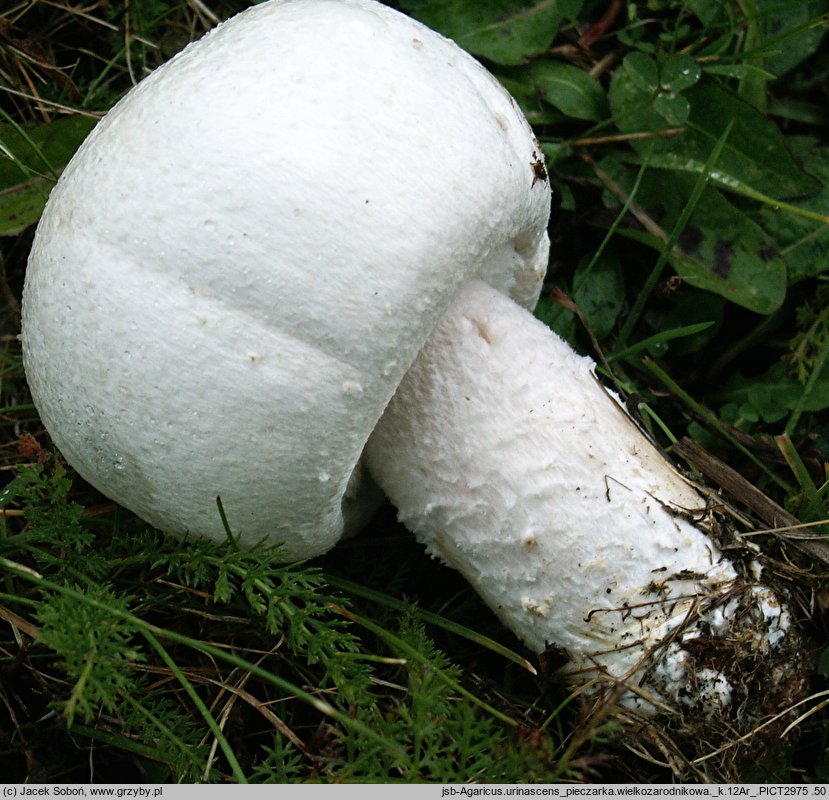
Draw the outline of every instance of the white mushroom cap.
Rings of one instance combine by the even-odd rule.
[[[359,462],[366,441],[411,362],[464,281],[477,276],[527,306],[535,304],[548,257],[549,188],[534,172],[537,142],[512,99],[482,67],[452,42],[372,0],[272,0],[240,14],[189,47],[130,92],[95,129],[71,163],[50,197],[33,246],[24,293],[23,344],[28,382],[44,423],[68,461],[94,486],[162,530],[225,538],[214,500],[220,495],[232,525],[249,544],[266,537],[285,544],[291,558],[311,557],[331,547],[349,525],[359,524],[370,505]]]

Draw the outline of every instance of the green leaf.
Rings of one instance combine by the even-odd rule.
[[[792,0],[756,0],[756,4],[759,24],[764,44],[771,41],[773,53],[765,60],[765,65],[778,77],[786,73],[816,52],[827,29],[825,21],[819,25],[821,14],[827,14],[827,4],[822,0],[807,2],[792,2]]]
[[[517,3],[512,0],[403,0],[401,6],[423,23],[455,40],[457,44],[470,52],[504,65],[519,65],[530,57],[545,52],[556,35],[563,20],[578,15],[583,0],[527,0]]]
[[[775,241],[785,257],[789,268],[789,281],[794,283],[824,272],[829,264],[829,225],[783,212],[771,207],[764,207],[759,214],[759,223]],[[811,139],[789,139],[793,152],[805,167],[822,182],[821,191],[808,199],[798,202],[801,207],[826,214],[829,210],[829,149]]]
[[[701,75],[700,65],[692,58],[685,54],[673,54],[663,65],[660,71],[660,86],[672,92],[679,92],[697,83]]]
[[[616,259],[606,253],[592,266],[588,275],[586,268],[590,261],[581,262],[575,273],[573,299],[580,308],[597,339],[603,339],[611,332],[625,303],[624,282],[621,267]]]
[[[599,121],[607,116],[608,108],[604,92],[598,82],[584,71],[571,65],[553,61],[538,61],[522,71],[523,80],[535,89],[542,99],[554,106],[571,118],[593,121]]]
[[[549,327],[557,334],[572,345],[576,343],[576,318],[574,314],[565,312],[561,305],[555,302],[546,294],[542,294],[534,310],[534,316]]]
[[[560,125],[566,121],[566,116],[544,101],[535,88],[527,83],[523,76],[514,72],[507,74],[500,72],[496,77],[503,86],[516,101],[519,105],[527,120],[532,127],[545,126],[555,126]]]
[[[722,0],[687,0],[687,6],[704,24],[708,26],[712,25],[723,18],[727,7],[723,4]]]
[[[783,418],[800,403],[803,392],[803,384],[790,377],[786,372],[784,365],[777,363],[762,375],[745,378],[740,375],[733,375],[716,396],[718,402],[746,406],[757,413],[765,422],[774,423]],[[829,408],[829,375],[825,375],[818,380],[803,410],[807,412],[818,412]]]
[[[646,92],[655,92],[659,85],[659,71],[656,62],[650,57],[638,52],[632,52],[625,56],[623,63],[624,70],[634,85]]]
[[[820,182],[803,170],[792,157],[778,128],[756,109],[710,81],[702,81],[682,94],[690,104],[690,113],[684,134],[674,137],[632,142],[632,146],[643,156],[647,154],[650,164],[668,169],[700,174],[714,145],[729,124],[734,125],[711,177],[722,186],[750,196],[760,194],[777,199],[808,195],[820,189]],[[652,98],[627,79],[625,70],[618,70],[611,85],[610,100],[618,128],[623,132],[656,131],[666,128],[666,121],[654,108]]]
[[[790,98],[778,98],[769,101],[767,105],[768,114],[813,126],[824,127],[829,125],[829,111],[822,104]]]
[[[677,274],[692,286],[713,292],[728,300],[758,313],[767,314],[775,310],[784,299],[787,285],[786,264],[775,244],[759,226],[714,189],[705,188],[669,259]],[[695,183],[694,176],[652,168],[645,175],[637,195],[637,201],[666,232],[673,229],[690,197]],[[632,184],[632,172],[621,172],[618,164],[609,161],[602,166],[620,183],[627,188]],[[651,234],[627,230],[625,235],[660,250],[664,245],[663,240]]]
[[[689,125],[692,129],[688,144],[702,155],[708,152],[724,128],[733,120],[734,127],[716,169],[727,177],[732,177],[771,197],[782,198],[808,195],[819,188],[819,183],[799,167],[791,155],[779,130],[771,121],[751,106],[710,81],[694,87],[684,94],[691,104]]]
[[[4,509],[12,502],[18,498],[24,496],[27,487],[29,483],[29,476],[26,474],[18,474],[0,490],[0,509]]]
[[[758,77],[766,80],[773,79],[775,76],[771,73],[753,64],[744,62],[743,63],[723,64],[717,64],[707,65],[703,67],[703,71],[708,74],[717,75],[733,78],[740,80],[750,77]]]
[[[654,108],[661,117],[670,125],[676,127],[683,125],[687,121],[690,110],[690,105],[683,95],[673,93],[663,92],[656,97],[654,101]]]
[[[692,224],[698,224],[704,235],[696,254],[672,254],[671,262],[678,273],[691,285],[717,293],[732,302],[761,314],[770,314],[778,308],[785,297],[787,283],[786,265],[773,244],[755,224],[718,194],[707,189],[692,219]]]
[[[77,115],[26,131],[11,125],[0,125],[0,236],[16,235],[38,220],[55,180],[95,124],[95,119]]]

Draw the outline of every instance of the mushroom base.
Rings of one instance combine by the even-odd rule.
[[[703,718],[732,717],[746,708],[745,686],[755,686],[756,720],[774,713],[798,650],[790,613],[769,588],[742,579],[707,532],[714,524],[698,491],[663,458],[624,411],[620,401],[597,382],[592,361],[579,356],[539,321],[485,284],[472,281],[439,324],[408,373],[365,448],[368,470],[398,508],[400,519],[433,554],[462,573],[505,624],[534,652],[555,648],[566,653],[568,679],[582,686],[618,688],[622,708],[648,716],[659,710]],[[763,686],[747,676],[764,672]]]

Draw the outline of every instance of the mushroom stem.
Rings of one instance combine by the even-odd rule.
[[[398,509],[400,519],[433,554],[462,573],[507,626],[536,653],[554,645],[567,653],[569,674],[579,683],[623,680],[628,687],[624,703],[650,712],[660,705],[696,707],[708,715],[739,701],[740,669],[750,669],[782,646],[789,635],[790,615],[769,589],[744,581],[704,530],[711,522],[704,499],[656,450],[624,411],[617,397],[597,383],[592,360],[579,356],[533,316],[482,282],[467,284],[412,365],[368,443],[365,454],[370,472]]]

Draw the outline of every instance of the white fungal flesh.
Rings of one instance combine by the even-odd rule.
[[[648,673],[642,692],[676,703],[699,703],[713,711],[729,704],[732,690],[727,676],[709,667],[696,668],[688,647],[699,637],[751,636],[758,654],[777,644],[790,623],[771,591],[757,586],[747,603],[728,595],[738,581],[736,571],[692,520],[705,514],[705,501],[646,440],[615,398],[597,383],[591,360],[579,356],[527,312],[481,282],[469,283],[442,319],[402,383],[366,447],[367,466],[399,511],[399,517],[435,555],[462,573],[509,628],[536,652],[553,645],[565,650],[581,682],[603,673],[636,686]],[[632,691],[626,702],[651,708]],[[662,642],[652,661],[645,656]]]

